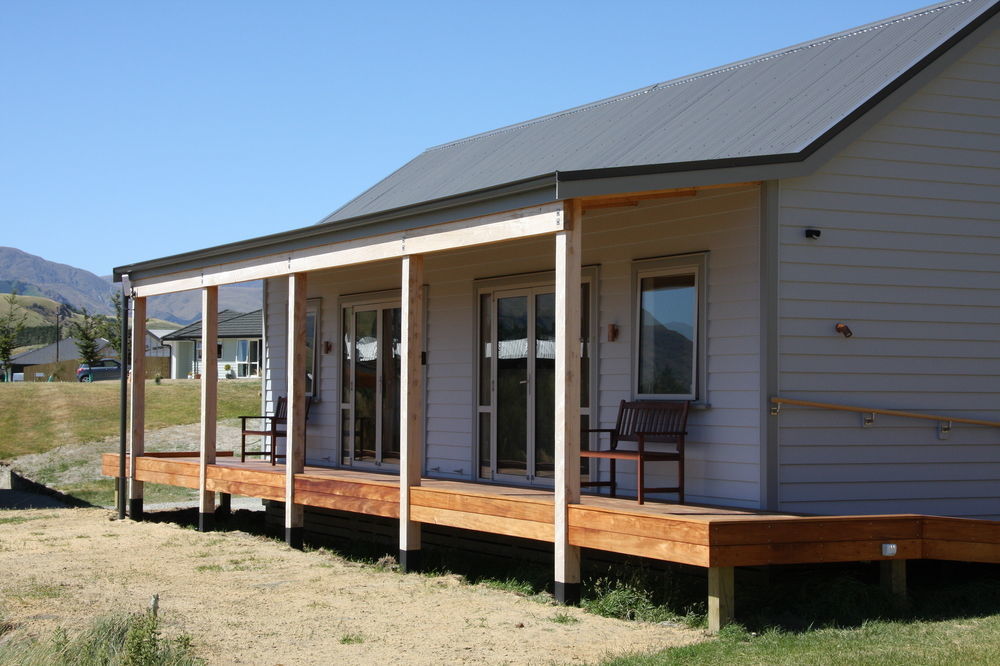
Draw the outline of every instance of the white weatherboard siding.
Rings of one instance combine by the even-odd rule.
[[[705,191],[696,196],[648,201],[639,206],[588,211],[584,216],[583,265],[599,266],[599,420],[603,427],[613,426],[619,400],[632,397],[632,318],[631,269],[635,259],[708,251],[708,380],[710,409],[696,411],[691,415],[688,441],[687,490],[690,500],[751,507],[759,506],[759,385],[758,190],[757,186]],[[426,446],[425,474],[432,477],[474,480],[477,472],[475,435],[477,280],[554,270],[554,239],[542,238],[427,255],[425,267],[427,291]],[[308,298],[322,298],[321,341],[331,341],[332,352],[322,355],[319,375],[320,401],[312,406],[308,424],[307,463],[323,465],[337,464],[339,447],[340,363],[340,299],[346,295],[400,288],[398,260],[359,267],[309,273]],[[267,281],[267,398],[284,395],[285,280]],[[671,485],[675,466],[664,462],[647,468],[653,484]],[[628,463],[619,465],[623,493],[634,491],[635,471]],[[605,330],[612,322],[621,328],[617,342],[607,342]]]
[[[779,393],[785,397],[1000,421],[1000,36],[996,32],[812,175],[780,182]],[[949,440],[938,440],[935,422],[878,416],[874,428],[862,429],[860,414],[786,407],[779,417],[780,509],[828,514],[909,512],[1000,519],[1000,429],[955,424]],[[849,340],[833,333],[836,321],[849,324],[855,335]],[[806,240],[804,228],[822,229],[821,239]]]

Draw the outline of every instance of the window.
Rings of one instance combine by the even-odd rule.
[[[635,310],[634,358],[636,363],[634,391],[637,397],[667,399],[705,401],[705,340],[704,331],[706,254],[698,254],[637,262],[634,266]]]

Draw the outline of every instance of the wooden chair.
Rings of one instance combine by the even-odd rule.
[[[277,398],[274,414],[268,415],[240,416],[241,422],[241,462],[245,462],[246,455],[258,455],[270,458],[271,465],[276,465],[277,458],[286,458],[285,454],[277,454],[277,439],[287,437],[287,400],[284,396]],[[263,438],[262,442],[270,440],[269,450],[254,451],[246,452],[246,436],[259,436]],[[248,420],[258,420],[262,422],[257,429],[249,428],[247,424]],[[311,406],[311,397],[306,396],[306,420]]]
[[[616,460],[631,460],[637,463],[637,499],[639,504],[644,504],[644,494],[651,492],[678,492],[679,503],[684,503],[684,447],[689,401],[637,401],[629,402],[623,400],[620,404],[616,425],[613,429],[588,429],[585,433],[609,433],[610,445],[608,450],[581,450],[581,458],[610,459],[610,480],[585,482],[580,486],[608,486],[612,497],[616,496]],[[676,461],[678,465],[678,485],[674,487],[646,487],[645,482],[645,463],[654,461]],[[649,451],[646,446],[651,443],[674,445],[674,451]],[[621,441],[636,441],[636,450],[624,450],[617,448]]]

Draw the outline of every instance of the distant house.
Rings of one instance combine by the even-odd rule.
[[[219,377],[260,377],[262,330],[262,310],[245,313],[224,310],[219,313],[219,325],[217,351]],[[200,321],[177,330],[164,333],[160,339],[170,350],[171,378],[186,378],[193,377],[201,372],[202,355],[201,350],[202,327]]]
[[[12,373],[22,373],[30,366],[44,365],[67,361],[75,361],[79,359],[79,351],[75,338],[66,338],[57,343],[53,343],[46,346],[16,355],[11,358]],[[97,338],[98,354],[102,356],[118,356],[105,338]],[[26,376],[25,379],[29,380],[32,378]]]

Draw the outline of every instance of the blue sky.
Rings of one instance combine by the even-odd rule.
[[[310,225],[379,180],[427,147],[801,42],[917,8],[926,3],[903,0],[652,2],[434,2],[343,3],[331,1],[194,0],[130,2],[106,0],[4,0],[0,7],[0,243],[104,275],[115,266]]]

